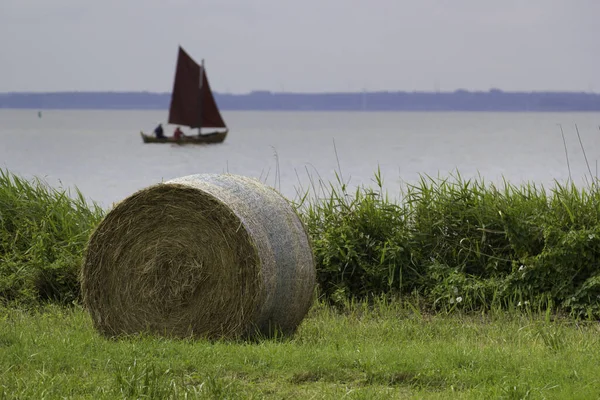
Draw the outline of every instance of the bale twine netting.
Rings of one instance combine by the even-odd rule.
[[[96,329],[111,337],[145,332],[170,337],[241,338],[294,333],[312,304],[316,273],[313,256],[305,228],[290,204],[275,190],[254,179],[230,174],[201,174],[179,178],[138,191],[115,206],[104,218],[92,235],[88,244],[81,278],[84,303],[89,311]]]

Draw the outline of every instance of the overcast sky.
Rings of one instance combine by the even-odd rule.
[[[182,45],[197,62],[204,58],[213,90],[220,92],[245,93],[254,90],[313,92],[372,90],[486,90],[493,88],[514,91],[547,90],[600,92],[600,0],[223,0],[0,0],[0,91],[66,91],[77,90],[170,92],[172,85],[178,44]]]

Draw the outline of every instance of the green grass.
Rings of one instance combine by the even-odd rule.
[[[79,269],[87,237],[104,213],[78,193],[72,199],[67,191],[52,189],[39,180],[27,181],[0,169],[0,305],[0,367],[0,399],[81,398],[260,398],[346,398],[350,399],[395,398],[506,398],[596,398],[600,392],[600,324],[593,319],[600,316],[600,192],[596,186],[585,189],[558,185],[549,192],[531,185],[496,187],[477,180],[423,178],[419,184],[406,187],[401,203],[392,203],[383,192],[380,174],[375,175],[376,189],[361,188],[350,194],[340,177],[339,186],[318,184],[298,207],[310,233],[318,269],[321,298],[292,338],[245,343],[172,340],[141,336],[115,341],[97,335],[85,310],[79,306]]]
[[[102,215],[102,211],[96,204],[90,204],[77,189],[72,197],[68,190],[52,188],[40,179],[26,180],[0,168],[0,302],[14,302],[32,304],[49,301],[68,304],[79,299],[79,284],[78,277],[84,248],[91,230],[98,222]]]
[[[350,298],[365,299],[381,295],[419,295],[432,311],[453,308],[475,311],[509,308],[526,301],[539,308],[548,306],[584,319],[600,318],[600,193],[599,185],[593,184],[586,188],[557,184],[549,190],[530,184],[516,186],[506,182],[499,186],[477,179],[464,179],[458,174],[445,178],[422,177],[419,183],[403,187],[401,202],[391,201],[384,191],[380,171],[375,174],[373,187],[360,187],[353,192],[349,191],[340,174],[334,184],[315,181],[296,207],[307,227],[315,257],[321,294],[332,304],[342,304]],[[47,302],[69,304],[80,300],[78,277],[86,240],[105,212],[87,201],[77,190],[74,197],[64,190],[52,188],[37,179],[29,181],[0,169],[0,301],[34,305]]]
[[[376,172],[373,187],[361,187],[350,193],[340,174],[336,183],[313,182],[311,189],[297,206],[311,236],[317,265],[319,284],[325,296],[334,304],[350,298],[366,298],[381,294],[410,295],[417,293],[427,302],[431,310],[458,308],[478,311],[499,308],[508,309],[525,300],[537,307],[556,307],[578,318],[600,318],[600,189],[595,183],[583,189],[572,184],[556,185],[549,190],[532,184],[516,186],[508,182],[498,185],[488,183],[482,178],[464,179],[458,173],[445,178],[422,177],[418,183],[404,186],[400,203],[390,200],[383,190],[382,177]]]
[[[115,341],[99,336],[94,330],[86,312],[80,308],[64,308],[49,306],[34,312],[12,308],[0,310],[0,398],[14,399],[67,398],[111,399],[118,398],[277,398],[386,399],[390,398],[465,399],[497,398],[501,399],[542,398],[595,399],[600,391],[600,329],[598,323],[577,323],[543,313],[520,311],[467,315],[463,313],[427,315],[400,301],[390,303],[379,301],[371,306],[361,303],[349,304],[343,314],[320,303],[313,308],[293,338],[262,341],[255,343],[170,340],[139,336]]]

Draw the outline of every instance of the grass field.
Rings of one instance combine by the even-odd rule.
[[[11,308],[0,310],[0,399],[86,398],[93,399],[137,398],[152,399],[179,398],[371,399],[378,398],[474,399],[493,398],[501,399],[544,398],[586,399],[598,398],[600,391],[600,325],[596,322],[576,322],[547,313],[520,311],[502,311],[484,314],[449,314],[422,315],[416,307],[398,302],[381,302],[370,308],[364,303],[352,304],[342,313],[320,303],[314,306],[294,337],[248,343],[168,340],[141,336],[117,340],[106,339],[96,333],[86,312],[82,308],[46,307],[34,312]]]
[[[311,237],[317,263],[321,301],[316,303],[294,337],[244,342],[173,340],[144,336],[111,340],[98,335],[80,302],[79,275],[86,240],[105,212],[76,193],[72,198],[66,191],[52,189],[40,181],[29,182],[0,169],[0,399],[167,399],[171,398],[244,399],[380,399],[399,398],[432,399],[600,399],[600,191],[596,185],[583,191],[572,186],[543,191],[532,186],[496,188],[477,181],[424,179],[419,186],[410,187],[403,204],[390,203],[382,192],[366,189],[351,193],[333,188],[321,198],[308,199],[301,211]],[[378,298],[412,298],[387,302]]]

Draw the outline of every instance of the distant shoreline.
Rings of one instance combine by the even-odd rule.
[[[506,92],[496,89],[485,92],[473,92],[462,90],[451,92],[381,92],[327,93],[295,93],[256,91],[246,94],[229,94],[215,93],[215,98],[221,110],[226,111],[415,111],[496,111],[519,112],[600,112],[600,94],[581,92]],[[13,92],[0,94],[0,109],[31,109],[44,110],[48,109],[81,110],[168,110],[170,102],[171,93],[131,92],[56,92],[42,93]]]

